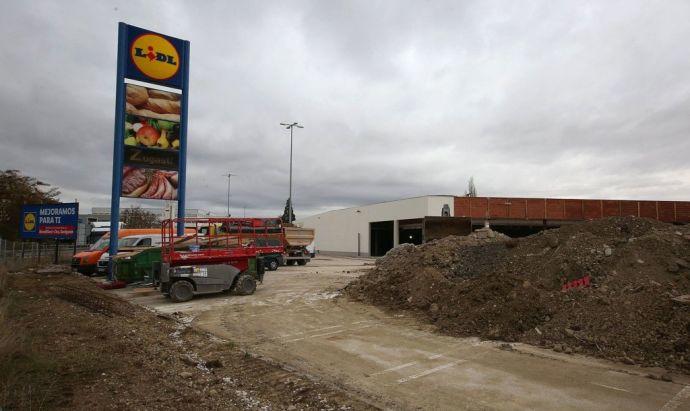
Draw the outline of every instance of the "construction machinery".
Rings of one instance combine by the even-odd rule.
[[[257,234],[256,230],[224,230],[215,228],[224,226],[231,227],[235,219],[227,218],[186,218],[164,220],[162,225],[161,263],[158,276],[161,292],[176,302],[188,301],[195,295],[230,291],[234,290],[241,295],[248,295],[254,293],[258,282],[262,282],[264,273],[263,257],[257,255],[255,240],[261,233]],[[179,237],[175,237],[175,228],[179,223],[188,228],[194,226],[195,234]]]
[[[308,250],[308,246],[313,243],[315,235],[314,233],[314,229],[307,228],[303,228],[285,224],[282,228],[283,234],[285,253],[286,254],[285,258],[286,264],[291,265],[297,264],[300,265],[306,265],[310,260],[312,256],[310,251]]]
[[[242,233],[246,242],[252,241],[258,255],[263,256],[267,269],[274,270],[282,265],[307,264],[312,257],[312,253],[307,248],[313,243],[315,236],[314,229],[298,227],[284,222],[279,218],[221,218],[215,220],[223,222],[212,223],[207,227],[201,227],[202,232],[214,234],[223,233],[235,234]]]

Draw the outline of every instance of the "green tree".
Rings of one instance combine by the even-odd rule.
[[[156,215],[138,206],[132,206],[121,211],[121,220],[125,225],[126,228],[153,228],[160,227],[160,222]]]
[[[8,170],[0,171],[0,237],[10,240],[16,240],[19,236],[19,229],[21,209],[22,205],[29,204],[51,204],[58,203],[59,189],[41,181],[33,177],[23,175],[19,170]]]
[[[296,218],[294,212],[294,208],[293,210],[290,203],[290,199],[289,198],[286,202],[283,214],[281,218],[284,223],[286,223],[290,222],[290,223],[294,222]],[[292,219],[293,220],[289,221],[289,212],[290,208],[292,212]]]

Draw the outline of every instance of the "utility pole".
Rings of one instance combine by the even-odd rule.
[[[230,217],[230,181],[232,176],[238,176],[235,174],[230,173],[232,172],[228,172],[228,173],[223,175],[228,178],[227,193],[227,216]]]
[[[288,223],[292,223],[292,208],[293,210],[292,203],[292,163],[293,153],[292,155],[293,149],[293,127],[301,128],[305,128],[296,122],[290,124],[286,123],[280,123],[280,125],[285,126],[285,128],[290,130],[290,157],[289,180],[289,187],[288,210]]]

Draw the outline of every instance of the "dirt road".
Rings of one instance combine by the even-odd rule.
[[[338,290],[370,266],[371,260],[343,258],[318,258],[305,267],[281,267],[280,271],[267,273],[266,279],[253,296],[212,296],[196,299],[184,304],[173,304],[159,295],[137,296],[131,291],[120,291],[124,297],[167,313],[180,311],[195,318],[194,323],[200,328],[232,341],[251,352],[268,357],[296,369],[337,385],[379,407],[413,409],[598,409],[659,410],[690,409],[690,388],[686,376],[669,383],[645,377],[651,370],[602,361],[583,356],[562,354],[526,345],[514,344],[510,347],[498,343],[469,338],[456,338],[438,335],[433,330],[402,314],[390,314],[373,307],[338,297]]]

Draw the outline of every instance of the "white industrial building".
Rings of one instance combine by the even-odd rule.
[[[419,244],[452,235],[467,235],[474,229],[488,224],[495,230],[513,237],[520,237],[563,225],[600,218],[620,216],[634,216],[681,224],[690,221],[690,202],[582,199],[491,197],[476,197],[445,195],[430,195],[330,211],[297,221],[304,227],[315,229],[315,249],[321,253],[360,256],[380,256],[401,243]]]
[[[330,211],[299,220],[297,224],[307,228],[315,228],[315,247],[318,252],[324,254],[359,256],[379,256],[401,243],[407,242],[417,244],[423,243],[424,234],[423,230],[425,217],[453,217],[454,195],[429,195]]]

